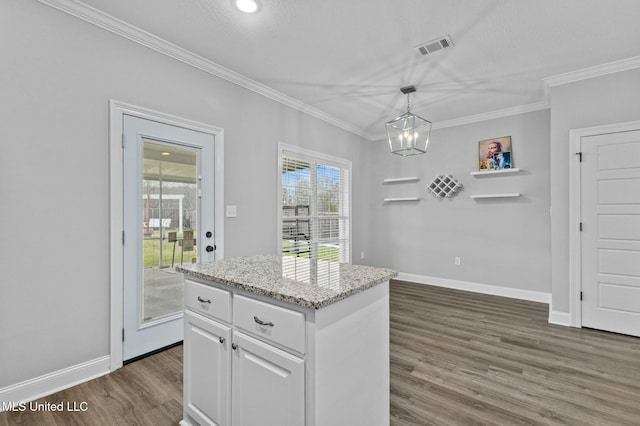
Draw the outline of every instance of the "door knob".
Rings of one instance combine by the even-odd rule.
[[[206,251],[209,252],[210,252],[214,251],[214,247],[210,245],[209,245],[206,247]]]

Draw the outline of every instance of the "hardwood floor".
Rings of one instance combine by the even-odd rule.
[[[396,281],[391,283],[391,424],[395,426],[424,425],[582,425],[607,426],[640,425],[640,339],[601,331],[554,326],[547,323],[548,305]],[[27,425],[176,425],[182,417],[182,347],[179,346],[128,365],[113,373],[41,399],[38,403],[87,403],[87,412],[0,412],[0,426]]]
[[[31,411],[28,402],[25,412],[8,412],[0,413],[0,426],[28,425],[33,426],[64,426],[68,425],[89,426],[98,426],[129,425],[154,426],[177,425],[182,418],[182,370],[183,348],[181,345],[127,365],[112,373],[40,399],[37,403],[63,404],[63,411]],[[86,402],[86,411],[68,411],[66,405],[70,402],[72,410],[74,402],[77,408],[81,410],[82,402]]]
[[[548,324],[548,307],[544,304],[470,293],[395,281],[391,287],[391,425],[584,425],[640,425],[640,339],[596,330],[570,328]]]

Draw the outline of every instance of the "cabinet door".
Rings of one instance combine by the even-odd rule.
[[[248,336],[240,332],[235,332],[233,340],[235,348],[233,356],[233,395],[232,399],[233,421],[234,426],[299,426],[305,424],[304,373],[304,360]]]
[[[231,356],[229,347],[230,343],[231,331],[229,327],[186,310],[184,318],[185,327],[184,340],[184,408],[186,414],[201,425],[230,425],[230,381],[231,371],[230,364]]]

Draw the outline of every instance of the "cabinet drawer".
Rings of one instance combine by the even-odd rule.
[[[230,323],[231,321],[231,297],[230,292],[188,280],[185,280],[184,297],[185,306],[194,311],[202,314],[211,317]]]
[[[305,319],[303,313],[266,303],[256,300],[241,296],[234,296],[234,323],[238,328],[246,331],[265,340],[280,344],[300,353],[305,353]]]

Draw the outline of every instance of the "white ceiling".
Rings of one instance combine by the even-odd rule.
[[[82,0],[88,5],[303,103],[338,120],[370,139],[384,138],[384,123],[405,111],[406,98],[398,88],[413,83],[419,91],[412,97],[411,111],[437,124],[490,112],[522,107],[534,109],[546,106],[543,78],[640,56],[640,0],[261,0],[261,11],[254,15],[243,14],[234,8],[231,0]],[[413,46],[449,34],[455,46],[426,56],[421,56]]]

